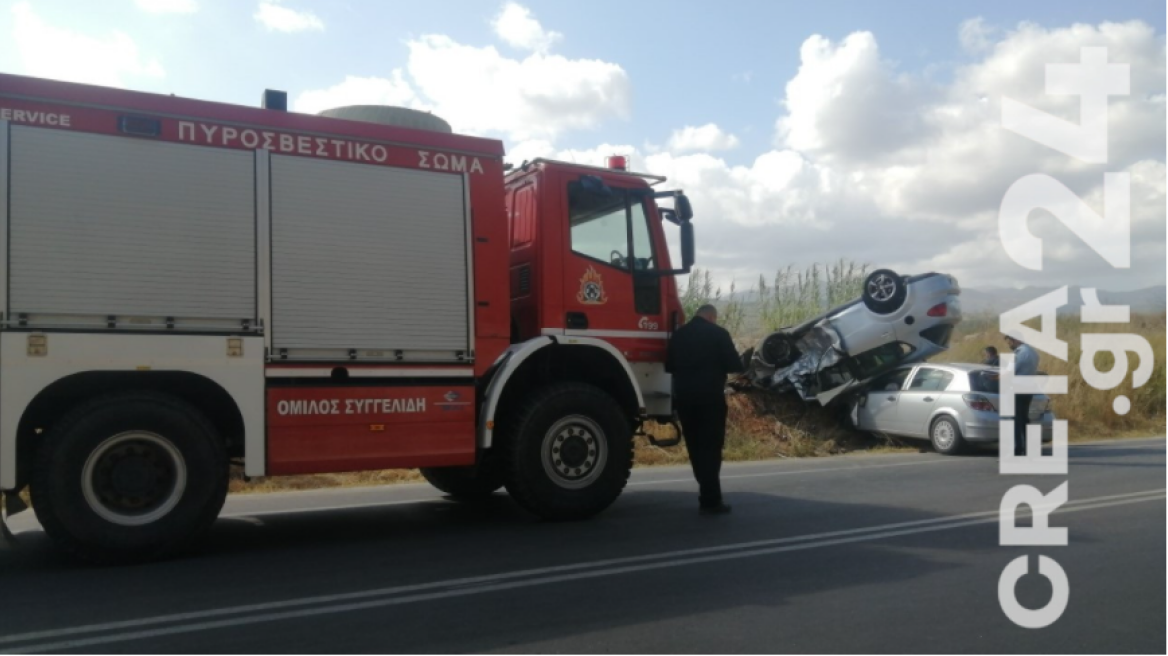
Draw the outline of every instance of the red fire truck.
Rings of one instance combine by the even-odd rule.
[[[663,178],[629,172],[620,157],[603,168],[536,159],[508,173],[499,141],[359,120],[377,109],[319,116],[290,113],[278,91],[253,108],[0,74],[0,484],[7,513],[20,509],[19,492],[28,486],[39,523],[60,547],[90,560],[113,562],[159,557],[186,545],[214,521],[225,499],[232,462],[251,477],[418,467],[431,483],[455,498],[472,498],[505,487],[520,505],[544,518],[571,519],[591,516],[614,502],[630,475],[633,434],[644,420],[671,418],[670,380],[663,367],[667,337],[682,318],[674,275],[689,270],[694,255],[690,203],[680,191],[656,190]],[[665,238],[676,229],[684,262],[673,269]]]

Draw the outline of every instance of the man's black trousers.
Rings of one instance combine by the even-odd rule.
[[[722,496],[719,478],[725,437],[727,406],[724,395],[718,394],[715,398],[696,400],[679,396],[677,409],[695,478],[700,485],[700,506],[705,507],[715,507],[722,504]]]
[[[1022,395],[1020,394],[1015,396],[1014,432],[1015,452],[1016,456],[1026,455],[1026,431],[1029,419],[1029,409],[1033,395]]]

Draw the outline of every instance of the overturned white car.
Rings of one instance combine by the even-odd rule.
[[[871,272],[864,281],[862,297],[797,326],[785,328],[770,334],[756,347],[743,355],[747,370],[745,376],[755,386],[776,391],[795,391],[804,399],[826,405],[843,393],[900,364],[922,361],[948,348],[953,327],[961,320],[960,288],[955,278],[947,274],[930,273],[905,277],[885,268]]]

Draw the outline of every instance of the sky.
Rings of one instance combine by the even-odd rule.
[[[423,109],[445,118],[457,132],[502,139],[512,162],[544,157],[601,165],[608,154],[628,154],[635,170],[669,176],[667,187],[684,189],[694,205],[699,261],[725,287],[735,281],[740,289],[779,269],[848,260],[910,273],[941,270],[976,288],[1074,285],[1125,290],[1165,283],[1165,6],[1163,2],[943,2],[906,0],[878,2],[696,1],[481,1],[407,2],[368,0],[0,0],[0,71],[256,106],[264,89],[287,90],[292,111],[313,112],[348,104],[391,104]],[[1053,176],[1098,213],[1104,212],[1104,173],[1126,173],[1130,178],[1131,267],[1118,270],[1045,210],[1032,212],[1029,229],[1044,240],[1043,269],[1030,271],[1009,258],[998,235],[998,211],[1008,188],[1034,172]],[[1109,96],[1107,162],[1085,163],[1001,127],[1002,98],[1011,98],[1077,124],[1079,98],[1044,93],[1045,65],[1076,62],[1087,46],[1105,46],[1111,62],[1129,64],[1129,94]]]

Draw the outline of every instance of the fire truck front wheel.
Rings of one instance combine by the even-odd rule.
[[[547,387],[531,397],[513,417],[508,445],[507,489],[520,505],[546,519],[560,520],[581,519],[597,514],[613,503],[627,483],[632,465],[632,427],[617,401],[597,387],[579,383],[564,383]]]
[[[67,552],[96,563],[120,563],[157,559],[188,545],[214,522],[225,500],[228,478],[228,461],[221,438],[210,422],[196,409],[176,397],[147,392],[111,394],[81,403],[46,433],[30,486],[34,509],[47,534]]]

